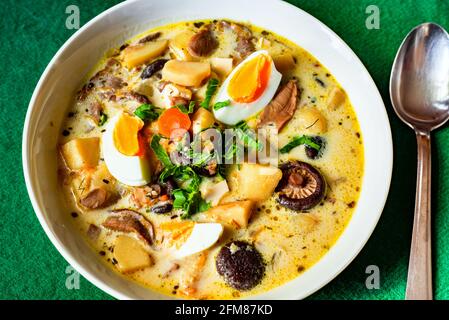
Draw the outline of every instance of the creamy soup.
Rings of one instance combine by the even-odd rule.
[[[101,260],[123,276],[160,293],[187,299],[232,299],[263,293],[296,278],[313,265],[330,249],[344,230],[357,204],[363,176],[363,143],[357,118],[344,90],[324,66],[305,50],[285,38],[253,25],[221,20],[177,23],[153,29],[108,52],[87,77],[87,81],[75,96],[62,127],[60,142],[60,173],[65,199],[71,208],[71,218]],[[235,135],[236,139],[225,140],[227,130]],[[266,129],[272,134],[268,140],[263,133]],[[271,150],[265,157],[256,153]],[[208,139],[210,131],[216,138]]]

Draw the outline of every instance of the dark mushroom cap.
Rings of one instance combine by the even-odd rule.
[[[216,267],[217,271],[224,279],[227,284],[236,289],[241,291],[253,289],[261,280],[264,274],[265,269],[262,258],[260,254],[253,245],[243,241],[233,241],[222,247],[216,258]]]
[[[325,147],[326,146],[326,142],[325,139],[319,136],[314,136],[316,137],[312,137],[312,141],[319,145],[320,146],[320,150],[319,151],[311,147],[306,145],[305,147],[305,151],[308,158],[314,160],[321,158],[322,155]]]
[[[279,197],[277,200],[281,205],[295,211],[304,211],[310,209],[320,203],[325,196],[326,188],[326,181],[319,171],[314,167],[307,163],[299,161],[293,161],[282,164],[279,168],[283,171],[283,176],[276,189],[279,193]]]
[[[151,212],[155,213],[156,214],[164,214],[169,213],[171,212],[173,208],[173,203],[172,205],[171,201],[164,201],[166,202],[159,203],[152,207],[151,208]]]

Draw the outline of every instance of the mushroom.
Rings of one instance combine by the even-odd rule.
[[[95,209],[100,208],[106,205],[107,200],[108,196],[108,192],[102,188],[96,188],[91,191],[83,198],[80,201],[81,205],[82,205],[87,208],[91,209]]]
[[[316,136],[311,138],[313,142],[319,145],[320,147],[319,151],[307,145],[305,147],[305,151],[308,158],[314,160],[321,158],[321,157],[323,153],[323,149],[325,148],[326,144],[326,142],[324,138],[319,136]]]
[[[154,75],[154,74],[162,69],[167,61],[169,60],[167,59],[159,59],[150,63],[150,64],[145,67],[141,74],[141,79],[147,79]]]
[[[223,277],[225,282],[230,286],[238,290],[243,291],[250,290],[260,283],[265,271],[265,268],[262,257],[258,250],[251,244],[244,241],[234,241],[228,243],[221,248],[216,258],[216,268],[218,273]]]
[[[209,55],[217,48],[219,44],[212,31],[210,26],[206,26],[191,38],[188,45],[188,51],[192,56],[197,57],[205,57]]]
[[[261,114],[260,118],[260,122],[258,124],[259,128],[263,127],[267,125],[274,124],[279,132],[284,126],[293,116],[297,108],[297,104],[298,92],[297,85],[295,80],[291,80],[281,88],[279,92],[275,97],[264,109]]]
[[[113,210],[111,215],[103,222],[102,226],[109,229],[126,233],[136,233],[142,240],[150,245],[153,243],[154,235],[154,231],[152,223],[146,219],[138,212],[130,209],[119,209],[117,210]]]
[[[321,202],[325,195],[326,191],[326,181],[320,172],[314,167],[307,163],[299,161],[293,161],[282,164],[279,168],[283,171],[283,176],[276,189],[279,194],[278,203],[287,208],[297,211],[304,211],[312,208]]]

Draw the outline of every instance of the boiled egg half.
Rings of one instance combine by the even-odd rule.
[[[102,150],[105,163],[112,176],[122,183],[131,186],[141,186],[150,182],[151,176],[149,164],[146,154],[142,149],[139,137],[139,132],[145,124],[140,118],[121,112],[110,120],[102,137]]]
[[[261,50],[251,54],[236,67],[230,74],[223,83],[215,98],[215,102],[230,101],[230,105],[221,108],[214,111],[215,118],[221,122],[230,125],[234,125],[243,120],[247,119],[261,111],[271,100],[275,94],[280,83],[282,76],[276,69],[272,59],[266,50]]]
[[[218,241],[221,236],[223,232],[223,226],[218,223],[195,223],[195,224],[190,235],[186,241],[173,255],[177,258],[183,258],[205,250],[211,247]]]

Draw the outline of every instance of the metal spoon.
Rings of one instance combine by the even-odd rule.
[[[406,300],[432,300],[431,239],[431,155],[430,132],[444,124],[449,118],[449,34],[441,27],[432,23],[425,23],[412,30],[401,45],[393,65],[390,82],[390,96],[395,111],[401,120],[414,129],[417,138],[418,152],[417,182],[413,231],[406,292]]]

